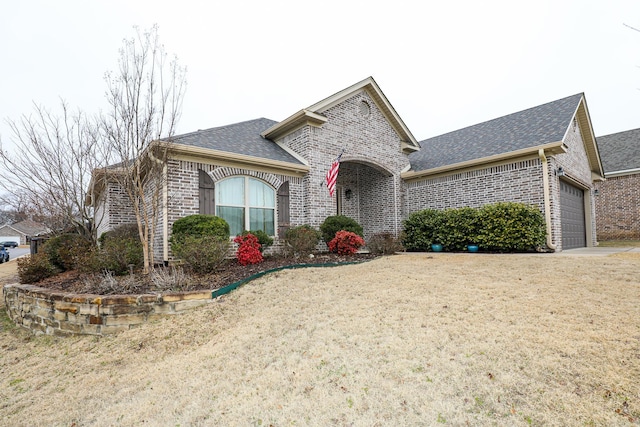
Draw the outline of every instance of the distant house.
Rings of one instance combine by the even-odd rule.
[[[426,208],[476,207],[501,201],[521,202],[537,206],[546,218],[548,230],[547,246],[555,250],[596,245],[594,182],[603,179],[603,172],[584,94],[579,94],[443,135],[418,142],[371,76],[280,121],[262,118],[176,136],[171,139],[171,153],[167,165],[165,188],[166,202],[157,232],[157,259],[169,260],[171,256],[169,239],[173,222],[186,215],[201,213],[215,214],[228,221],[233,235],[245,229],[260,229],[280,240],[288,227],[304,224],[319,226],[328,215],[342,214],[355,218],[363,227],[366,239],[379,232],[401,233],[403,220],[412,212]],[[107,220],[100,224],[99,233],[123,223],[134,222],[132,210],[122,192],[114,182],[106,182],[93,197],[97,212]],[[342,152],[336,194],[331,198],[323,184],[325,175],[332,162]]]
[[[21,245],[29,244],[32,238],[48,234],[51,231],[45,225],[31,220],[25,220],[20,222],[12,224],[7,224],[0,227],[0,241],[16,241]]]
[[[597,233],[599,240],[640,239],[640,128],[598,137],[597,141],[605,172],[606,181],[597,183],[598,195],[596,199]]]

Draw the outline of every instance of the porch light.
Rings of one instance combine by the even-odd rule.
[[[562,177],[560,176],[565,176],[565,172],[563,168],[561,167],[559,167],[556,172],[556,175]]]
[[[345,198],[348,200],[350,200],[352,195],[352,191],[351,189],[347,189],[345,192]]]

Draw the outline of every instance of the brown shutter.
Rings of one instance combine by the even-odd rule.
[[[209,174],[202,170],[199,170],[199,213],[204,214],[215,215],[215,188],[214,183]]]
[[[289,181],[285,181],[278,189],[278,237],[282,240],[285,236],[286,231],[290,228],[290,224]]]

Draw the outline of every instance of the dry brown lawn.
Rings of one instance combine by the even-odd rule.
[[[10,426],[170,425],[307,426],[485,426],[627,426],[640,424],[640,254],[628,253],[609,257],[579,257],[548,255],[415,254],[386,257],[359,265],[284,271],[263,277],[198,310],[113,336],[59,338],[35,335],[11,326],[3,312],[0,335],[0,424]]]

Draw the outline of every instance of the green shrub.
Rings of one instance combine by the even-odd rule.
[[[50,262],[53,266],[61,271],[73,270],[86,265],[91,256],[95,248],[90,240],[78,234],[63,234],[50,239],[43,245],[42,250],[47,256]]]
[[[441,211],[430,209],[414,212],[403,223],[403,244],[409,251],[429,251],[432,243],[442,244],[443,248],[448,251],[462,251],[470,244],[478,244],[482,250],[502,252],[520,252],[534,249],[544,244],[546,235],[544,225],[544,218],[538,208],[519,203],[503,202],[486,206],[479,209],[473,209],[468,207]]]
[[[35,283],[52,276],[56,275],[59,271],[50,262],[48,254],[44,252],[41,252],[34,255],[23,257],[17,259],[17,270],[20,283],[26,284]]]
[[[222,238],[214,235],[196,236],[188,235],[181,238],[179,242],[172,243],[171,247],[173,253],[191,267],[192,270],[198,273],[210,273],[215,271],[227,261],[231,251],[231,244],[228,238]]]
[[[240,236],[246,236],[250,234],[254,235],[258,240],[261,246],[260,248],[260,252],[264,252],[265,249],[270,246],[274,244],[274,239],[267,234],[267,233],[262,230],[258,230],[248,231],[245,230]]]
[[[400,251],[404,249],[399,239],[396,238],[393,234],[388,232],[378,233],[373,235],[367,244],[367,247],[371,253],[376,254],[381,254],[388,255]]]
[[[320,229],[323,241],[327,244],[334,238],[336,233],[342,230],[352,232],[363,238],[363,228],[352,218],[342,215],[328,216],[321,225]]]
[[[477,243],[479,232],[480,234],[479,210],[468,207],[444,210],[439,213],[442,217],[442,221],[439,226],[440,227],[436,233],[435,243],[439,243],[443,245],[443,249],[447,251],[461,251],[465,250],[467,245]]]
[[[223,219],[213,215],[191,215],[175,221],[172,228],[172,243],[181,239],[187,236],[214,236],[223,239],[230,239],[229,224]]]
[[[440,211],[433,209],[427,209],[411,213],[407,219],[403,223],[403,228],[402,243],[408,251],[427,251],[431,250],[431,244],[438,243],[443,229],[444,217]]]
[[[480,211],[480,233],[476,243],[484,250],[503,252],[521,252],[537,248],[545,243],[546,235],[544,217],[538,208],[520,203],[507,203],[503,202],[484,206]]]
[[[100,248],[93,263],[93,270],[98,271],[105,270],[110,271],[117,275],[122,275],[129,272],[130,266],[136,269],[142,267],[143,263],[143,251],[142,244],[139,237],[139,233],[137,224],[125,224],[105,233],[99,238]]]
[[[303,256],[307,256],[313,253],[320,239],[320,232],[308,225],[299,226],[290,228],[285,234],[285,249],[288,253],[298,257]]]

